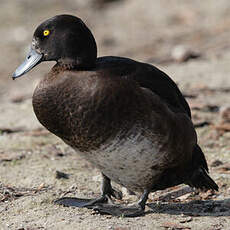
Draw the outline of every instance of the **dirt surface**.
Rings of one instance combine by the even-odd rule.
[[[15,1],[1,0],[0,15],[0,32],[1,36],[0,49],[0,182],[0,229],[25,229],[29,230],[42,229],[110,229],[115,230],[144,229],[201,229],[209,230],[230,229],[230,88],[230,4],[229,0],[214,1],[148,0],[143,1],[133,0],[69,0],[63,1],[53,0],[45,1],[25,0]],[[48,132],[39,124],[34,115],[31,104],[32,93],[39,80],[51,67],[54,63],[44,63],[16,82],[11,80],[11,74],[24,58],[30,44],[33,31],[43,20],[55,15],[67,13],[80,16],[92,30],[98,43],[99,55],[113,55],[124,56],[151,63],[162,69],[176,81],[187,99],[192,109],[193,120],[196,125],[200,143],[206,155],[210,168],[210,173],[220,187],[220,191],[216,193],[207,192],[203,193],[192,192],[189,188],[183,185],[151,194],[149,198],[145,216],[134,218],[103,216],[86,209],[60,207],[53,204],[53,200],[65,195],[83,197],[94,197],[99,195],[100,181],[100,173],[88,163],[80,158],[77,154],[56,137]],[[129,195],[124,188],[114,185],[124,192],[123,203],[133,203],[138,197]],[[66,173],[68,178],[58,178],[56,171]]]

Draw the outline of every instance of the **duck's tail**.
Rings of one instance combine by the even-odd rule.
[[[203,190],[209,190],[209,189],[218,191],[218,186],[214,181],[208,174],[206,170],[204,168],[200,168],[196,170],[195,170],[190,179],[188,183],[191,187],[194,187]]]
[[[194,187],[203,190],[209,190],[209,189],[218,191],[218,186],[214,181],[208,174],[208,168],[207,163],[205,159],[205,157],[201,149],[197,144],[195,148],[194,147],[193,158],[193,167],[196,168],[193,172],[190,178],[189,179],[188,184],[192,187]]]

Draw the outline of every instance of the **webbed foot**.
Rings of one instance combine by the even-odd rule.
[[[69,207],[80,207],[95,208],[93,207],[98,205],[97,204],[109,203],[108,202],[108,198],[105,196],[100,197],[95,199],[87,199],[71,197],[65,197],[55,200],[54,203],[57,204]]]
[[[135,217],[144,215],[144,209],[141,205],[137,204],[126,206],[122,205],[112,204],[104,203],[106,204],[98,204],[92,209],[102,214],[108,214],[113,216],[130,217]]]
[[[135,217],[140,216],[144,214],[144,207],[142,207],[139,203],[133,205],[127,206],[109,203],[107,197],[102,197],[95,199],[84,199],[78,198],[64,197],[54,201],[56,205],[57,204],[69,207],[73,207],[93,209],[101,214],[106,214],[114,216],[133,217]]]
[[[85,207],[89,209],[92,209],[99,212],[101,214],[107,214],[115,216],[131,217],[135,217],[139,216],[144,215],[145,205],[148,198],[148,191],[145,191],[141,197],[141,198],[138,203],[133,205],[127,206],[116,204],[111,203],[110,200],[109,196],[102,195],[102,196],[96,199],[84,199],[78,198],[64,197],[59,199],[55,201],[55,203],[60,205],[77,207],[81,208]]]
[[[55,200],[54,203],[57,204],[69,207],[89,208],[99,212],[101,214],[107,214],[115,216],[131,217],[135,217],[140,216],[144,214],[145,204],[148,198],[149,191],[145,190],[138,203],[133,205],[127,206],[117,204],[113,204],[111,197],[113,197],[119,200],[123,199],[122,198],[122,192],[116,190],[112,188],[110,179],[102,173],[103,178],[101,190],[102,194],[101,197],[94,199],[88,199],[69,197],[65,197]]]

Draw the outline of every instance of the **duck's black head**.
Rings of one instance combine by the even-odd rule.
[[[88,69],[94,67],[97,55],[97,49],[95,40],[92,34],[86,25],[82,21],[81,19],[74,16],[68,15],[57,15],[47,20],[38,26],[34,33],[32,41],[31,49],[24,62],[17,69],[13,75],[13,79],[14,78],[21,76],[30,70],[39,63],[43,61],[55,61],[62,65],[69,67],[71,69]]]

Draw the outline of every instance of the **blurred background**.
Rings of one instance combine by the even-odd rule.
[[[1,95],[6,89],[6,84],[20,84],[19,82],[15,83],[10,82],[9,78],[17,65],[22,61],[29,47],[34,30],[40,23],[48,18],[58,14],[71,14],[76,15],[83,19],[90,28],[95,36],[98,45],[99,55],[111,55],[126,56],[140,60],[165,65],[170,63],[172,55],[176,56],[181,52],[187,52],[182,49],[188,49],[197,54],[209,59],[229,50],[230,6],[230,2],[226,0],[220,2],[212,0],[207,2],[196,0],[191,1],[175,0],[163,0],[159,1],[147,0],[140,2],[137,0],[67,0],[63,1],[59,0],[40,1],[34,0],[23,0],[13,1],[1,0],[0,17],[1,23],[0,27],[1,37],[1,41],[0,45],[1,55],[0,69],[1,73],[0,83],[2,87],[0,89]],[[187,46],[181,48],[177,46]]]
[[[208,84],[213,87],[226,85],[226,76],[220,79],[218,75],[226,69],[230,72],[229,64],[221,64],[216,72],[216,65],[210,64],[214,60],[218,60],[229,53],[230,47],[229,39],[230,31],[230,4],[228,0],[217,1],[213,0],[207,1],[160,0],[162,1],[146,0],[142,2],[135,0],[51,0],[47,1],[27,0],[10,1],[6,0],[1,0],[0,15],[0,32],[1,36],[0,49],[0,103],[7,102],[22,101],[30,98],[38,79],[48,71],[54,63],[44,63],[25,76],[13,82],[11,76],[15,69],[24,59],[28,51],[35,28],[46,19],[58,14],[72,14],[82,18],[92,31],[97,41],[99,56],[107,55],[124,56],[146,62],[152,63],[164,70],[182,87],[199,84],[200,85]],[[12,111],[8,109],[6,118],[0,117],[0,122],[11,123],[8,118],[12,118],[16,124],[20,125],[22,119],[17,120]],[[224,61],[229,61],[225,57]],[[189,63],[193,63],[191,68]]]
[[[52,213],[53,207],[47,200],[52,200],[63,192],[70,191],[91,195],[88,191],[98,191],[99,181],[95,176],[99,172],[83,161],[77,161],[77,168],[75,163],[77,155],[69,148],[41,127],[33,112],[31,102],[32,93],[40,78],[51,69],[54,63],[42,63],[20,79],[12,81],[11,77],[16,68],[24,59],[29,49],[34,30],[43,21],[57,14],[72,14],[78,16],[88,25],[95,37],[98,47],[98,56],[110,55],[127,57],[153,64],[168,74],[179,86],[190,105],[194,122],[196,126],[200,144],[204,151],[211,169],[212,177],[217,181],[221,191],[218,195],[212,194],[200,199],[209,198],[223,200],[230,195],[230,162],[229,158],[230,150],[230,0],[224,0],[219,1],[213,0],[206,1],[196,0],[189,1],[181,0],[74,0],[1,0],[0,5],[0,141],[0,203],[4,204],[0,210],[1,218],[5,218],[5,223],[11,223],[11,229],[18,227],[30,226],[28,220],[40,226],[44,225],[38,221],[45,220],[50,221],[49,228],[55,222],[63,226],[56,211]],[[18,187],[13,190],[22,192],[21,187],[47,189],[46,197],[38,192],[34,198],[39,205],[37,210],[29,202],[29,198],[10,203],[12,209],[4,209],[7,205],[4,201],[18,199],[13,191],[9,199],[4,197],[6,185]],[[225,216],[230,216],[230,202],[228,199],[220,211],[206,213],[203,209],[205,205],[196,210],[196,206],[182,206],[180,210],[197,213],[204,211],[204,215],[219,216],[221,212]],[[149,225],[154,221],[160,221],[159,226],[164,220],[164,216],[153,218],[144,217],[139,229]],[[56,169],[62,171],[73,176],[65,183],[54,177]],[[204,226],[212,226],[225,223],[229,227],[229,220],[209,218]],[[23,207],[19,213],[24,213],[22,220],[16,218],[18,214],[17,205]],[[196,221],[193,229],[204,229],[201,222]],[[68,224],[78,220],[76,215],[71,221],[67,215]],[[191,198],[187,196],[179,201],[183,203]],[[168,213],[177,213],[173,205]],[[75,189],[68,189],[73,184],[78,184]],[[156,214],[165,209],[156,209]],[[51,213],[49,219],[44,212]],[[88,216],[89,220],[94,221],[94,217]],[[67,212],[62,212],[61,216],[65,216]],[[99,222],[92,222],[96,227]],[[104,223],[107,230],[109,225]],[[222,229],[212,227],[208,229]],[[90,181],[86,186],[85,181]],[[32,215],[35,210],[37,215]],[[27,216],[29,212],[33,213]]]

